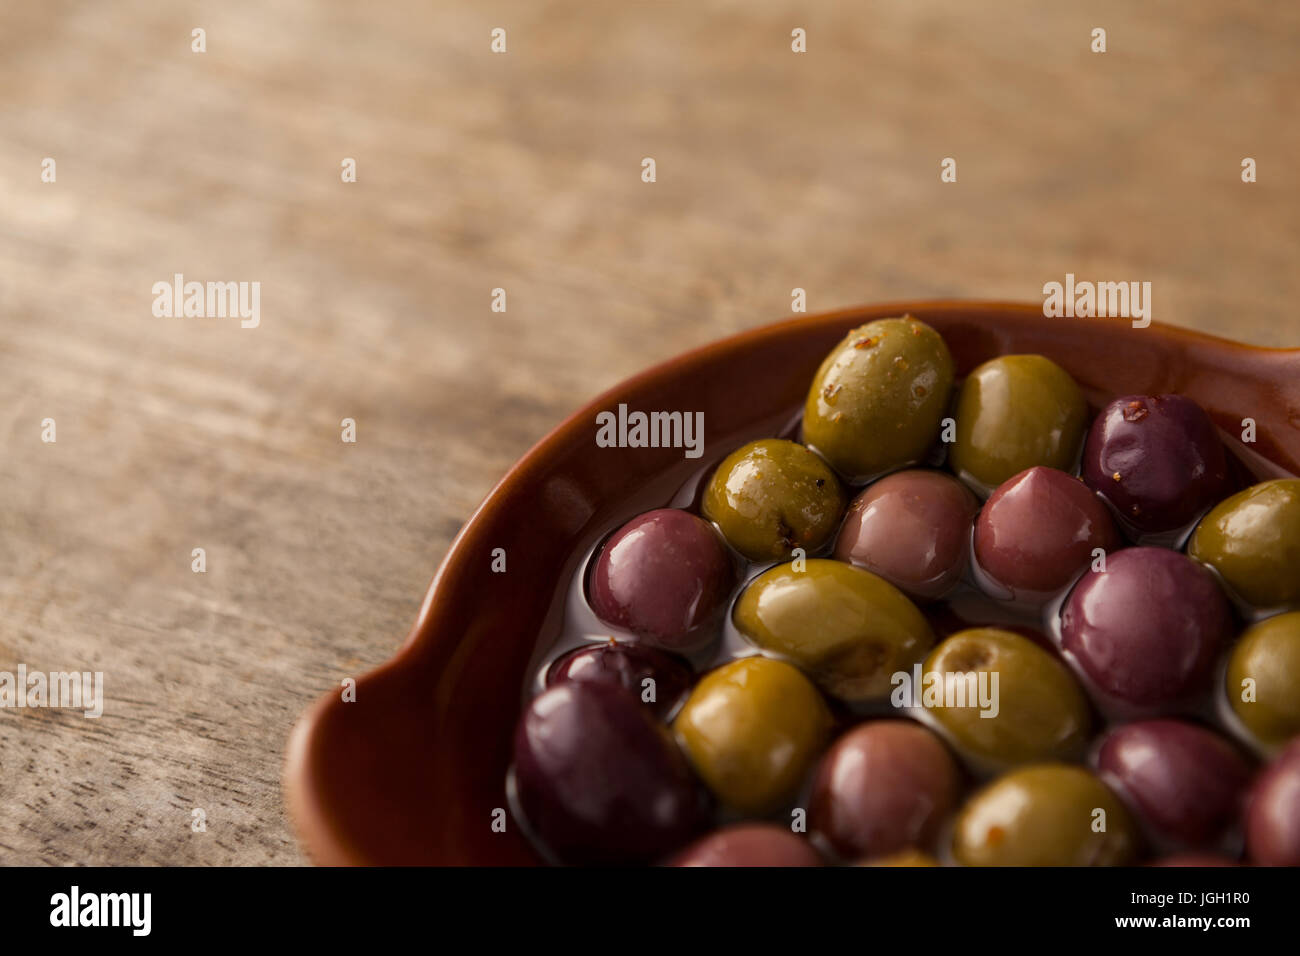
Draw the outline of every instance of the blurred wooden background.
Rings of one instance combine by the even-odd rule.
[[[0,6],[0,670],[104,670],[108,702],[101,720],[55,710],[0,710],[0,862],[244,864],[301,862],[279,795],[284,738],[314,697],[388,658],[402,639],[449,540],[492,484],[526,448],[582,401],[654,360],[789,313],[791,288],[806,288],[810,311],[907,296],[1041,298],[1041,284],[1073,272],[1081,278],[1151,280],[1156,318],[1262,344],[1298,346],[1300,7],[1199,2],[826,2],[505,3],[49,1]],[[261,327],[242,330],[236,320],[153,318],[151,285],[178,272],[190,279],[261,282]],[[491,28],[507,29],[507,54],[489,52]],[[1090,30],[1107,29],[1108,53],[1090,53]],[[958,183],[940,183],[939,162],[957,159]],[[1240,182],[1245,156],[1258,160],[1259,183]],[[357,159],[358,183],[340,182],[342,158]],[[807,29],[807,54],[790,52],[792,28]],[[340,442],[342,418],[357,420],[357,444]],[[207,549],[207,574],[190,572],[194,547]],[[495,287],[507,289],[508,312],[489,311]],[[192,28],[206,29],[207,53],[191,53]],[[57,160],[57,182],[41,183],[42,158]],[[57,420],[57,444],[40,441],[44,418]],[[645,156],[657,160],[657,183],[640,181]],[[207,832],[191,831],[192,809],[206,811]]]

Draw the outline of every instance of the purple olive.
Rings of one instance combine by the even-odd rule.
[[[561,863],[610,865],[649,862],[677,850],[707,827],[708,800],[667,730],[630,696],[604,684],[569,682],[546,691],[529,703],[517,727],[514,744],[514,769],[517,805],[529,830]]]
[[[693,683],[693,673],[688,663],[675,655],[647,646],[611,641],[576,648],[556,659],[547,671],[546,683],[549,688],[569,681],[599,683],[627,691],[634,700],[641,702],[659,719],[667,718]]]
[[[1227,458],[1224,446],[1208,414],[1195,401],[1179,395],[1131,395],[1115,399],[1104,408],[1091,427],[1085,445],[1082,462],[1082,476],[1087,485],[1105,497],[1128,524],[1140,532],[1155,533],[1183,528],[1214,503],[1227,491]]]
[[[892,474],[871,485],[853,501],[835,543],[834,557],[876,573],[914,599],[925,600],[939,598],[958,581],[966,567],[970,525],[978,506],[977,498],[960,482],[938,471],[910,470]]]
[[[679,867],[805,867],[822,865],[822,860],[807,840],[796,835],[789,829],[773,824],[738,824],[717,831],[702,838],[671,859],[667,865]]]
[[[1298,737],[1274,760],[1261,776],[1252,792],[1247,812],[1246,841],[1248,856],[1253,863],[1269,866],[1300,866],[1300,737]]]
[[[1230,743],[1207,729],[1183,721],[1160,719],[1127,724],[1109,733],[1098,752],[1098,769],[1104,780],[1121,794],[1158,839],[1186,848],[1213,848],[1238,819],[1251,775],[1250,765]]]
[[[641,640],[671,650],[689,650],[709,641],[736,580],[736,568],[724,544],[710,525],[694,515],[678,509],[659,509],[640,515],[623,526],[607,542],[597,558],[589,582],[589,599],[596,614],[604,623],[633,632]]]
[[[1150,866],[1167,868],[1178,867],[1232,867],[1238,865],[1236,861],[1220,856],[1209,854],[1184,853],[1158,859],[1149,864]]]
[[[911,847],[926,848],[932,844],[944,819],[956,809],[960,797],[961,777],[952,755],[935,735],[919,725],[905,721],[883,720],[863,724],[841,737],[822,760],[815,775],[809,810],[810,831],[822,836],[837,853],[846,858],[886,856]]]
[[[1093,559],[1096,547],[1110,553],[1121,544],[1112,516],[1099,498],[1083,484],[1065,472],[1039,465],[1018,474],[999,486],[986,502],[975,524],[974,548],[977,565],[997,584],[1007,588],[1015,599],[1041,604],[1050,594],[1067,586]]]
[[[1210,571],[1176,551],[1138,546],[1110,554],[1105,571],[1089,570],[1078,582],[1064,604],[1060,620],[1063,648],[1102,692],[1134,709],[1147,712],[1184,704],[1190,695],[1207,690],[1215,657],[1230,636],[1231,618],[1227,601]]]

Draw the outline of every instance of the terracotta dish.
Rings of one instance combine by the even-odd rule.
[[[818,363],[849,329],[872,319],[910,313],[941,332],[955,358],[958,376],[999,353],[1042,353],[1066,368],[1095,403],[1125,393],[1179,392],[1203,404],[1244,460],[1258,455],[1291,473],[1300,473],[1300,350],[1266,350],[1164,326],[1135,329],[1127,320],[1044,318],[1040,305],[935,301],[885,304],[783,321],[694,350],[633,377],[590,402],[551,432],[510,469],[457,536],[430,587],[410,635],[392,660],[358,680],[355,702],[345,703],[336,689],[320,699],[301,719],[289,740],[285,784],[288,807],[307,852],[320,865],[525,865],[540,862],[513,821],[504,833],[493,831],[492,811],[506,806],[504,783],[514,729],[536,652],[558,633],[565,598],[561,591],[585,553],[610,528],[641,510],[665,504],[687,478],[743,441],[771,433],[800,407]],[[680,448],[598,448],[596,415],[624,403],[631,409],[704,411],[704,458],[687,460]],[[1256,421],[1257,442],[1248,448],[1232,441],[1247,416]],[[507,573],[492,572],[493,550],[506,549]]]

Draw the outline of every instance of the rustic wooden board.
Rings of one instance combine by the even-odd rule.
[[[284,742],[294,719],[317,694],[387,659],[401,640],[450,538],[511,461],[580,402],[655,359],[788,313],[792,287],[806,288],[810,311],[907,296],[1030,298],[1062,276],[1153,281],[1155,317],[1263,344],[1300,346],[1300,205],[1297,201],[1300,9],[1282,4],[969,2],[781,3],[253,3],[49,2],[0,6],[0,671],[101,669],[109,701],[98,721],[57,710],[0,710],[0,862],[230,864],[301,862],[279,794]],[[242,330],[234,320],[154,318],[151,285],[180,271],[189,279],[261,282],[261,326]],[[1089,52],[1092,27],[1108,29],[1108,53]],[[1243,156],[1257,158],[1259,183],[1239,181]],[[940,183],[939,162],[957,158],[958,183]],[[508,53],[490,53],[489,32],[506,27]],[[358,183],[340,182],[342,158],[357,158]],[[790,52],[792,28],[808,30],[808,53]],[[191,28],[207,30],[207,53],[191,53]],[[357,444],[340,441],[342,418],[357,420]],[[207,549],[207,573],[189,570],[194,547]],[[508,312],[489,311],[495,287],[507,289]],[[657,159],[657,183],[640,181],[645,156]],[[45,156],[57,160],[57,182],[40,182]],[[57,443],[40,441],[44,418],[57,420]],[[192,809],[206,811],[207,832],[191,831]]]

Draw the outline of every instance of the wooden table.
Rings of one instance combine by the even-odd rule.
[[[54,709],[0,710],[0,863],[242,864],[302,862],[279,793],[284,742],[296,717],[313,698],[392,655],[450,539],[506,467],[577,404],[643,366],[717,337],[789,314],[793,288],[805,288],[810,312],[873,300],[941,296],[1041,299],[1043,283],[1064,278],[1152,281],[1155,318],[1263,344],[1300,346],[1298,9],[1279,4],[1231,10],[1218,3],[881,2],[868,4],[724,3],[323,3],[47,3],[0,6],[0,670],[102,670],[107,698],[102,719]],[[155,318],[152,287],[179,272],[189,280],[260,282],[260,326],[242,329],[237,318]],[[1258,183],[1241,182],[1242,157],[1257,159]],[[1107,53],[1089,52],[1095,26],[1107,29]],[[492,28],[506,28],[507,53],[490,52]],[[957,159],[958,182],[940,182],[943,158]],[[790,51],[793,28],[807,30],[807,53]],[[191,52],[192,28],[206,29],[206,53]],[[344,157],[357,160],[357,183],[341,181]],[[342,419],[356,420],[356,443],[341,441]],[[206,550],[206,573],[191,571],[193,548]],[[41,182],[43,158],[56,160],[56,182]],[[641,181],[643,158],[656,159],[656,182]],[[506,312],[491,311],[495,288],[506,289]],[[56,442],[41,441],[45,418],[56,420]]]

